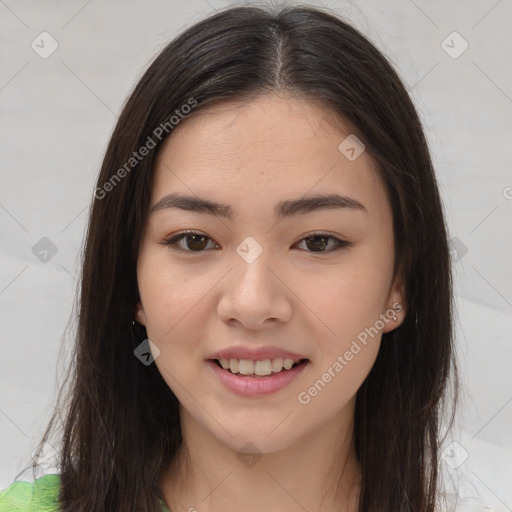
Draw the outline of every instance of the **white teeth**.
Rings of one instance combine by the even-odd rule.
[[[241,359],[239,362],[238,368],[238,372],[244,375],[249,375],[254,374],[254,361]]]
[[[290,370],[297,361],[288,358],[284,359],[281,358],[260,360],[256,361],[243,359],[230,359],[222,358],[218,360],[224,370],[229,370],[234,374],[239,373],[243,375],[249,375],[266,376],[274,373],[278,373],[284,370]]]
[[[272,360],[272,371],[275,372],[279,372],[282,370],[283,366],[283,359],[281,358],[276,359]]]
[[[256,361],[254,370],[256,375],[262,375],[260,376],[269,375],[272,373],[272,365],[270,359],[265,359],[267,360],[260,361]]]
[[[291,359],[285,359],[283,363],[284,368],[287,370],[291,369],[293,365],[294,361]]]

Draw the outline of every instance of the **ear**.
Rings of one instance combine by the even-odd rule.
[[[144,309],[141,302],[139,301],[136,306],[135,311],[135,320],[140,324],[144,326],[146,326],[146,319]]]
[[[403,284],[403,280],[401,275],[397,275],[389,292],[386,303],[386,310],[383,315],[386,319],[382,333],[390,332],[402,324],[405,318],[407,310],[406,297],[405,288]]]

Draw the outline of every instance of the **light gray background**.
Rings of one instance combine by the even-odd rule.
[[[219,0],[165,1],[30,1],[0,0],[0,126],[0,232],[1,236],[0,293],[1,358],[0,367],[0,488],[5,488],[27,461],[43,430],[56,397],[59,348],[72,310],[80,250],[96,175],[121,105],[150,61],[177,32],[229,3]],[[477,498],[494,511],[512,511],[512,406],[511,349],[512,286],[510,219],[512,210],[511,140],[512,88],[511,2],[507,0],[440,1],[400,0],[346,2],[341,0],[310,4],[329,6],[350,20],[390,57],[411,91],[429,139],[448,218],[450,236],[455,238],[454,261],[458,312],[457,341],[465,393],[457,428],[445,455],[446,479],[454,478],[462,496],[461,510],[476,510]],[[42,31],[46,31],[59,43],[56,51],[45,60],[30,47],[33,41],[41,47]],[[50,238],[58,252],[46,262],[40,261],[31,249],[43,237]],[[452,58],[465,44],[453,31],[457,31],[469,46],[458,58]]]

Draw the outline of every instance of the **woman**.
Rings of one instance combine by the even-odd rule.
[[[452,286],[446,228],[438,189],[421,123],[404,86],[384,56],[359,32],[329,12],[307,7],[286,7],[276,13],[251,6],[223,10],[183,32],[156,57],[127,101],[109,143],[94,194],[83,260],[78,334],[57,475],[48,475],[32,483],[14,483],[0,498],[15,510],[31,510],[28,506],[66,511],[140,510],[391,511],[430,512],[441,508],[439,470],[440,424],[450,381],[454,385],[452,420],[457,396],[457,376],[452,337]],[[57,416],[56,412],[42,440],[46,441]]]

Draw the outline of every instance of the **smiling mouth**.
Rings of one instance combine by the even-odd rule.
[[[285,373],[301,365],[306,365],[309,361],[308,359],[293,360],[289,359],[275,358],[277,359],[268,359],[255,361],[240,359],[211,359],[217,366],[227,372],[242,377],[250,377],[254,378],[269,377],[278,374]]]

